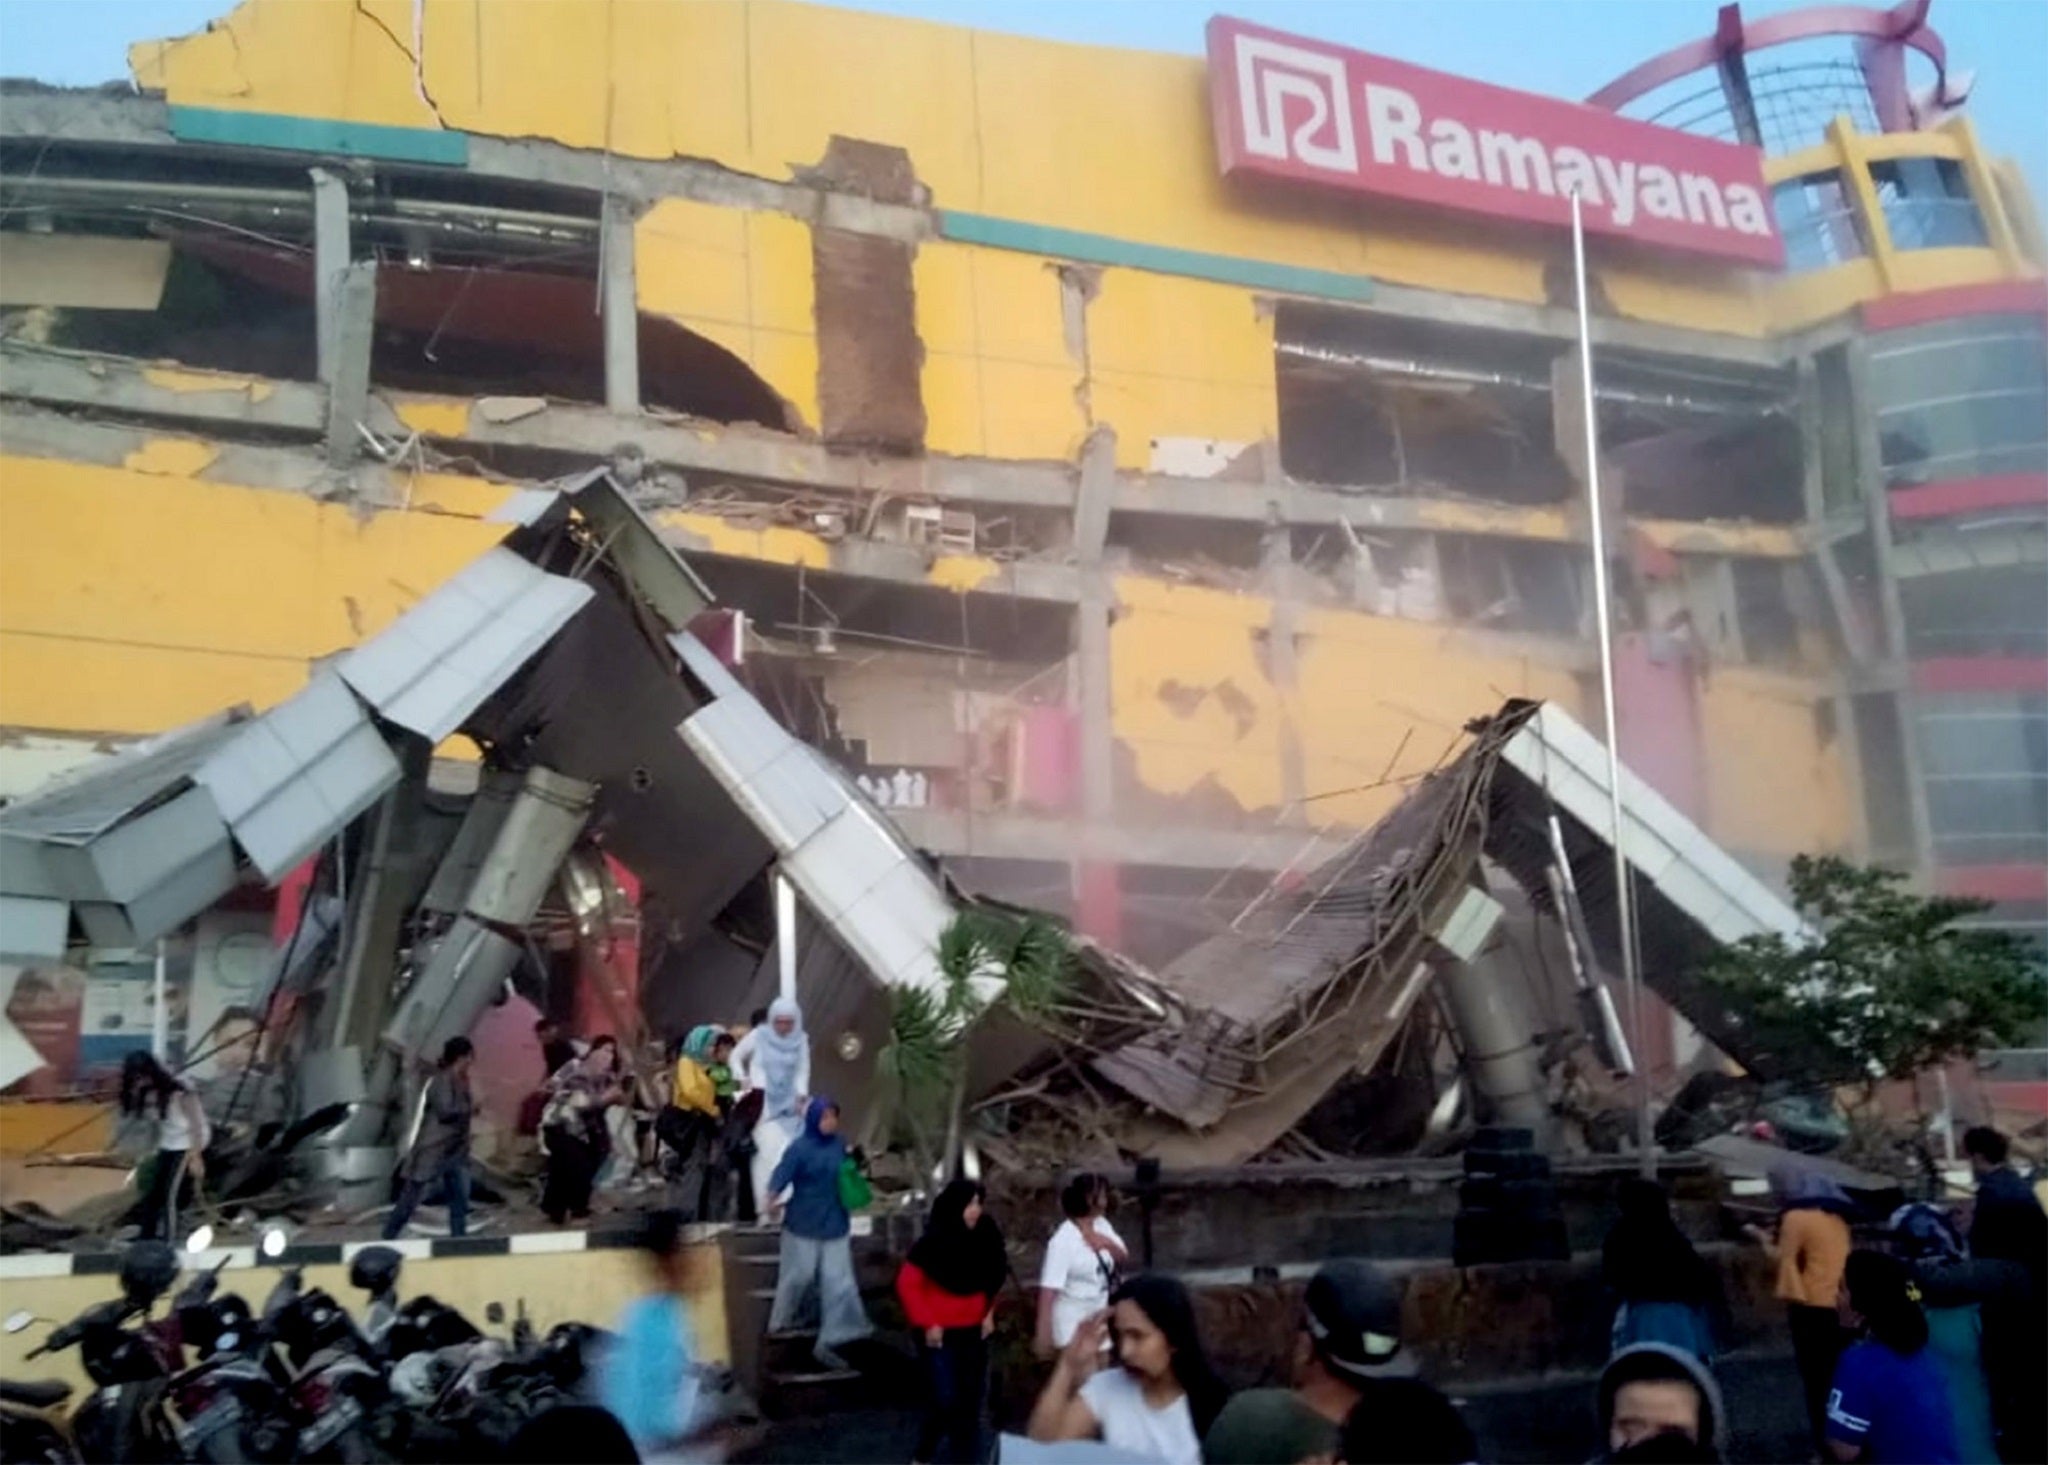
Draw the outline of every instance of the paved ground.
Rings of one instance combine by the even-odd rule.
[[[1480,1442],[1480,1459],[1505,1465],[1527,1462],[1578,1462],[1593,1458],[1598,1446],[1591,1379],[1562,1379],[1512,1384],[1460,1396],[1457,1402]],[[1775,1462],[1808,1460],[1803,1409],[1790,1356],[1734,1357],[1717,1370],[1732,1420],[1730,1461]],[[772,1462],[861,1463],[908,1461],[916,1434],[916,1415],[905,1409],[865,1409],[773,1423],[760,1441],[734,1454],[735,1465],[768,1465]]]

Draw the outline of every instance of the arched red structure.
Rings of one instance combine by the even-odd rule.
[[[1887,131],[1907,131],[1921,125],[1906,78],[1905,53],[1909,48],[1927,57],[1936,69],[1935,105],[1944,108],[1960,105],[1967,91],[1949,78],[1945,43],[1926,21],[1931,0],[1905,0],[1888,10],[1845,5],[1820,5],[1746,22],[1736,2],[1722,6],[1712,35],[1677,46],[1636,66],[1589,97],[1587,104],[1615,111],[1666,84],[1707,68],[1720,69],[1725,83],[1741,84],[1741,57],[1793,42],[1836,37],[1853,39],[1878,122]],[[1731,110],[1738,110],[1731,94]]]

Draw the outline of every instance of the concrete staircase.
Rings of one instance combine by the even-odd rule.
[[[901,1330],[893,1295],[894,1259],[885,1247],[854,1241],[855,1272],[866,1304],[877,1325],[877,1336],[841,1349],[853,1368],[823,1369],[814,1357],[815,1324],[773,1333],[768,1328],[779,1270],[780,1229],[768,1226],[735,1227],[721,1238],[727,1321],[733,1369],[741,1385],[757,1399],[765,1419],[801,1418],[887,1405],[909,1399],[915,1376],[908,1350],[890,1329]]]

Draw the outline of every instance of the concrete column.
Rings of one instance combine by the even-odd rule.
[[[1099,561],[1105,549],[1115,488],[1117,438],[1114,428],[1101,423],[1092,429],[1086,439],[1080,455],[1072,533],[1077,557],[1084,565]]]
[[[1109,844],[1114,816],[1114,742],[1113,738],[1110,635],[1114,598],[1109,578],[1099,564],[1083,568],[1075,624],[1082,828],[1072,872],[1078,926],[1086,934],[1109,943],[1119,934],[1121,909],[1114,853]]]
[[[1933,853],[1927,795],[1912,712],[1913,695],[1905,669],[1907,645],[1901,599],[1895,570],[1887,488],[1883,476],[1881,448],[1871,376],[1868,340],[1860,337],[1848,342],[1845,358],[1854,415],[1858,486],[1865,507],[1880,589],[1883,629],[1882,644],[1877,650],[1887,668],[1896,670],[1895,684],[1903,688],[1893,700],[1900,720],[1901,745],[1907,774],[1912,840],[1917,864],[1924,870],[1933,866]]]
[[[358,458],[364,445],[359,426],[367,416],[376,305],[376,264],[366,261],[348,265],[338,276],[332,307],[333,354],[332,373],[327,382],[329,396],[325,440],[326,456],[331,466],[344,467]]]
[[[343,180],[325,168],[310,169],[314,201],[317,368],[320,381],[330,384],[334,381],[339,347],[338,324],[341,277],[352,261],[348,192]]]
[[[1279,746],[1283,796],[1288,820],[1304,819],[1303,799],[1307,796],[1304,755],[1294,713],[1299,682],[1299,604],[1295,595],[1295,569],[1290,528],[1278,520],[1277,516],[1262,532],[1260,586],[1270,598],[1273,606],[1268,632],[1268,673],[1281,698],[1283,709]]]
[[[603,269],[600,284],[603,325],[606,407],[613,412],[636,414],[641,410],[640,369],[638,350],[637,296],[634,240],[635,208],[629,200],[609,194],[604,203],[602,222]]]
[[[1487,1101],[1496,1123],[1533,1129],[1539,1150],[1553,1147],[1554,1125],[1536,1045],[1529,1035],[1534,1028],[1517,974],[1499,971],[1497,958],[1482,955],[1469,962],[1446,956],[1437,962],[1438,986],[1464,1049],[1465,1069],[1478,1093]]]

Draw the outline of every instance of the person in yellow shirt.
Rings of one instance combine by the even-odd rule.
[[[1757,1226],[1749,1230],[1777,1260],[1776,1296],[1786,1303],[1790,1331],[1816,1447],[1826,1459],[1826,1405],[1836,1366],[1846,1341],[1836,1308],[1844,1270],[1852,1245],[1848,1218],[1855,1206],[1840,1185],[1822,1175],[1785,1166],[1769,1177],[1781,1208],[1775,1236]]]
[[[668,1168],[678,1207],[690,1220],[704,1219],[706,1193],[721,1115],[712,1072],[714,1049],[722,1038],[729,1046],[730,1036],[714,1024],[704,1024],[692,1029],[681,1046],[674,1067],[669,1106],[663,1112],[658,1127],[659,1136],[672,1153]]]

